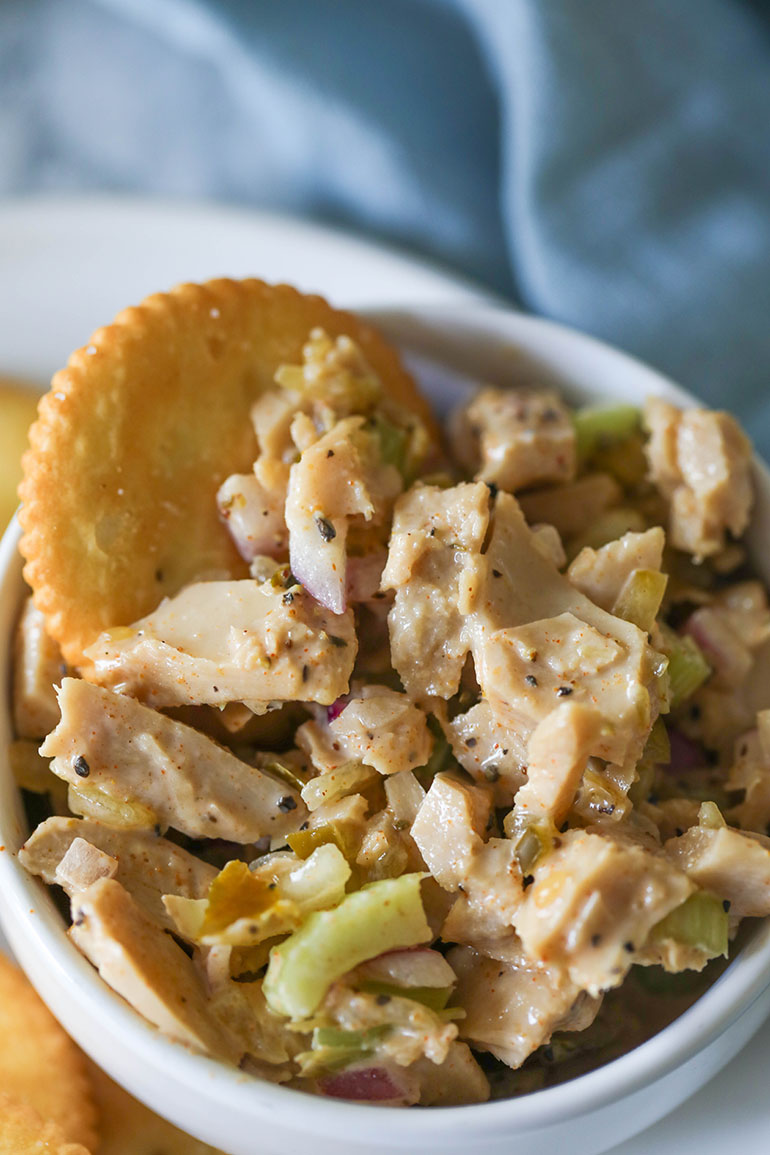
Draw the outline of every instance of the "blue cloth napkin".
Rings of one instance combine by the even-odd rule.
[[[210,198],[301,213],[340,222],[435,256],[531,309],[599,335],[659,366],[710,402],[736,408],[765,452],[770,451],[770,68],[770,5],[761,0],[289,0],[5,0],[0,6],[0,193],[102,189]]]

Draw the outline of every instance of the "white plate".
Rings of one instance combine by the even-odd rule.
[[[337,231],[273,215],[133,200],[46,198],[0,204],[0,372],[44,382],[100,324],[107,323],[120,308],[181,281],[213,277],[256,275],[268,280],[286,280],[306,290],[322,292],[336,304],[355,307],[408,306],[415,303],[452,304],[492,299],[488,294],[425,263]],[[659,1124],[607,1155],[721,1155],[739,1139],[742,1155],[765,1155],[768,1149],[770,1110],[766,1105],[765,1073],[770,1065],[770,1031],[766,1026],[735,1061],[696,1097]]]

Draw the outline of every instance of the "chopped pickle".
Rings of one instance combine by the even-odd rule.
[[[574,412],[572,417],[576,435],[577,454],[580,461],[584,462],[591,458],[596,451],[625,440],[638,433],[641,425],[641,412],[637,407],[625,404],[609,406],[584,407]]]
[[[271,1010],[295,1019],[306,1018],[316,1010],[332,982],[362,962],[387,951],[428,942],[433,936],[426,920],[420,893],[420,883],[424,874],[415,873],[379,881],[348,895],[334,910],[317,912],[309,915],[302,927],[272,951],[264,984],[264,993]]]
[[[665,592],[668,579],[666,575],[656,570],[638,569],[630,574],[619,593],[612,610],[614,614],[636,625],[645,632],[650,632],[654,626]]]
[[[379,776],[376,770],[356,761],[350,761],[334,769],[319,775],[308,782],[301,790],[302,799],[312,813],[324,804],[357,792],[376,781]]]
[[[718,829],[726,826],[726,821],[718,805],[714,801],[708,800],[701,803],[698,815],[698,825],[713,829]]]
[[[711,958],[719,956],[728,957],[728,916],[721,899],[704,891],[697,891],[672,911],[652,929],[650,937],[652,942],[660,942],[668,939],[701,950]]]
[[[275,903],[274,888],[265,879],[254,874],[245,863],[236,860],[229,862],[213,881],[209,890],[207,907],[201,930],[206,934],[216,934],[240,918],[257,917]]]
[[[331,844],[336,845],[348,861],[354,861],[358,851],[358,840],[353,837],[349,830],[337,823],[331,822],[312,829],[303,830],[290,834],[287,838],[288,844],[293,852],[301,859],[307,859],[318,847]]]

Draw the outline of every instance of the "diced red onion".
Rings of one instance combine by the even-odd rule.
[[[690,738],[681,731],[672,727],[669,731],[669,736],[671,756],[668,768],[672,773],[676,773],[706,766],[706,757],[702,746],[696,741]]]
[[[348,703],[349,699],[347,695],[343,695],[337,699],[331,705],[326,708],[327,722],[332,723],[342,712]]]
[[[323,1095],[362,1102],[401,1102],[410,1098],[408,1087],[396,1078],[390,1070],[382,1066],[351,1068],[319,1079],[319,1088]]]

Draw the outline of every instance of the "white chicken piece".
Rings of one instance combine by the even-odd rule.
[[[454,756],[463,768],[480,784],[489,783],[493,785],[496,806],[511,806],[517,790],[526,782],[527,758],[527,744],[514,730],[501,724],[495,717],[488,701],[482,699],[468,710],[446,723],[444,729],[451,743]]]
[[[554,527],[563,539],[581,535],[608,510],[620,504],[623,496],[622,489],[616,480],[607,473],[592,473],[581,477],[574,481],[521,495],[519,502],[529,525],[547,524]]]
[[[141,1014],[170,1038],[194,1049],[224,1060],[237,1063],[241,1056],[240,1051],[210,1013],[206,992],[193,963],[177,943],[138,906],[124,888],[115,879],[102,879],[77,895],[73,905],[73,922],[69,933],[76,945],[97,969],[103,980]]]
[[[639,569],[661,571],[665,534],[661,527],[656,526],[641,533],[630,532],[598,549],[584,547],[568,567],[567,575],[574,586],[603,609],[611,611],[624,584],[634,571]]]
[[[288,534],[284,517],[285,495],[266,489],[253,473],[230,475],[218,490],[216,498],[220,516],[225,523],[242,558],[249,563],[258,555],[281,558],[286,556],[288,549]]]
[[[86,889],[101,878],[113,878],[117,873],[119,865],[117,859],[109,855],[81,837],[76,837],[57,866],[54,875],[54,881],[70,894],[74,894]]]
[[[595,828],[589,830],[573,829],[564,833],[555,849],[533,866],[534,882],[527,890],[515,924],[529,957],[541,963],[564,968],[577,987],[595,995],[620,984],[632,962],[635,950],[644,944],[652,928],[690,895],[695,888],[682,869],[672,869],[672,858],[620,835]]]
[[[595,708],[577,703],[566,702],[546,716],[533,731],[528,744],[528,764],[527,781],[516,795],[514,811],[521,824],[547,817],[557,826],[561,825],[572,803],[589,757],[604,724],[601,714]]]
[[[698,825],[687,830],[684,834],[665,843],[664,850],[669,859],[695,883],[728,903],[732,918],[763,917],[770,914],[770,838],[737,830],[726,826],[715,828]]]
[[[403,486],[403,479],[394,465],[384,463],[375,437],[366,430],[364,417],[348,417],[339,422],[327,433],[304,449],[298,462],[291,467],[285,510],[286,523],[289,533],[289,553],[292,572],[320,604],[336,614],[344,613],[346,606],[347,535],[350,522],[356,517],[377,524]]]
[[[19,860],[30,873],[40,876],[47,884],[58,883],[71,899],[79,888],[69,876],[60,872],[58,868],[75,842],[83,841],[118,863],[115,877],[154,921],[170,929],[174,928],[162,902],[162,895],[171,894],[197,899],[205,897],[217,872],[216,868],[153,831],[118,828],[81,818],[54,816],[41,823],[30,836],[19,851]]]
[[[559,395],[548,389],[487,387],[481,390],[469,403],[454,414],[450,422],[450,438],[458,460],[481,481],[494,484],[510,492],[544,483],[570,481],[574,477],[576,466],[576,439],[574,425]]]
[[[222,706],[230,702],[248,702],[260,713],[273,701],[317,701],[327,705],[346,692],[358,647],[351,612],[337,615],[324,609],[298,585],[286,590],[281,583],[240,580],[195,583],[164,602],[154,612],[128,627],[105,632],[87,651],[96,680],[157,708],[181,705],[206,704]]]
[[[100,794],[119,801],[129,798],[146,808],[150,824],[171,827],[194,838],[215,837],[245,843],[296,829],[307,812],[297,791],[244,762],[199,731],[144,706],[133,699],[78,679],[66,678],[58,694],[63,719],[40,748],[45,757],[52,757],[51,770],[80,791],[81,802],[87,804],[90,797],[98,804]]]
[[[396,590],[395,603],[388,616],[392,659],[408,693],[415,698],[427,695],[448,698],[456,691],[470,644],[465,628],[468,576],[476,554],[481,550],[489,524],[489,489],[480,482],[443,490],[434,486],[417,484],[398,500],[395,507],[388,560],[382,576],[382,588]]]
[[[359,689],[331,722],[308,721],[296,731],[296,744],[308,753],[316,767],[323,772],[337,769],[347,761],[355,760],[371,766],[384,776],[414,769],[427,764],[435,740],[428,729],[426,715],[404,695],[384,686],[370,684]]]
[[[646,449],[651,478],[670,503],[669,539],[672,545],[690,553],[697,559],[713,556],[725,548],[727,532],[736,537],[746,530],[753,502],[753,487],[751,477],[751,445],[734,419],[726,413],[694,408],[683,411],[658,398],[650,398],[645,405],[644,420],[650,434]]]
[[[548,1042],[553,1032],[569,1022],[570,1011],[580,996],[580,989],[557,967],[507,963],[486,957],[465,946],[457,946],[448,953],[447,959],[459,978],[455,996],[467,1015],[459,1022],[460,1036],[470,1041],[475,1048],[490,1052],[510,1067],[518,1068],[533,1051]],[[588,1025],[598,1009],[598,1002],[592,1000],[588,1005],[592,1014],[581,1017],[580,1029]]]

